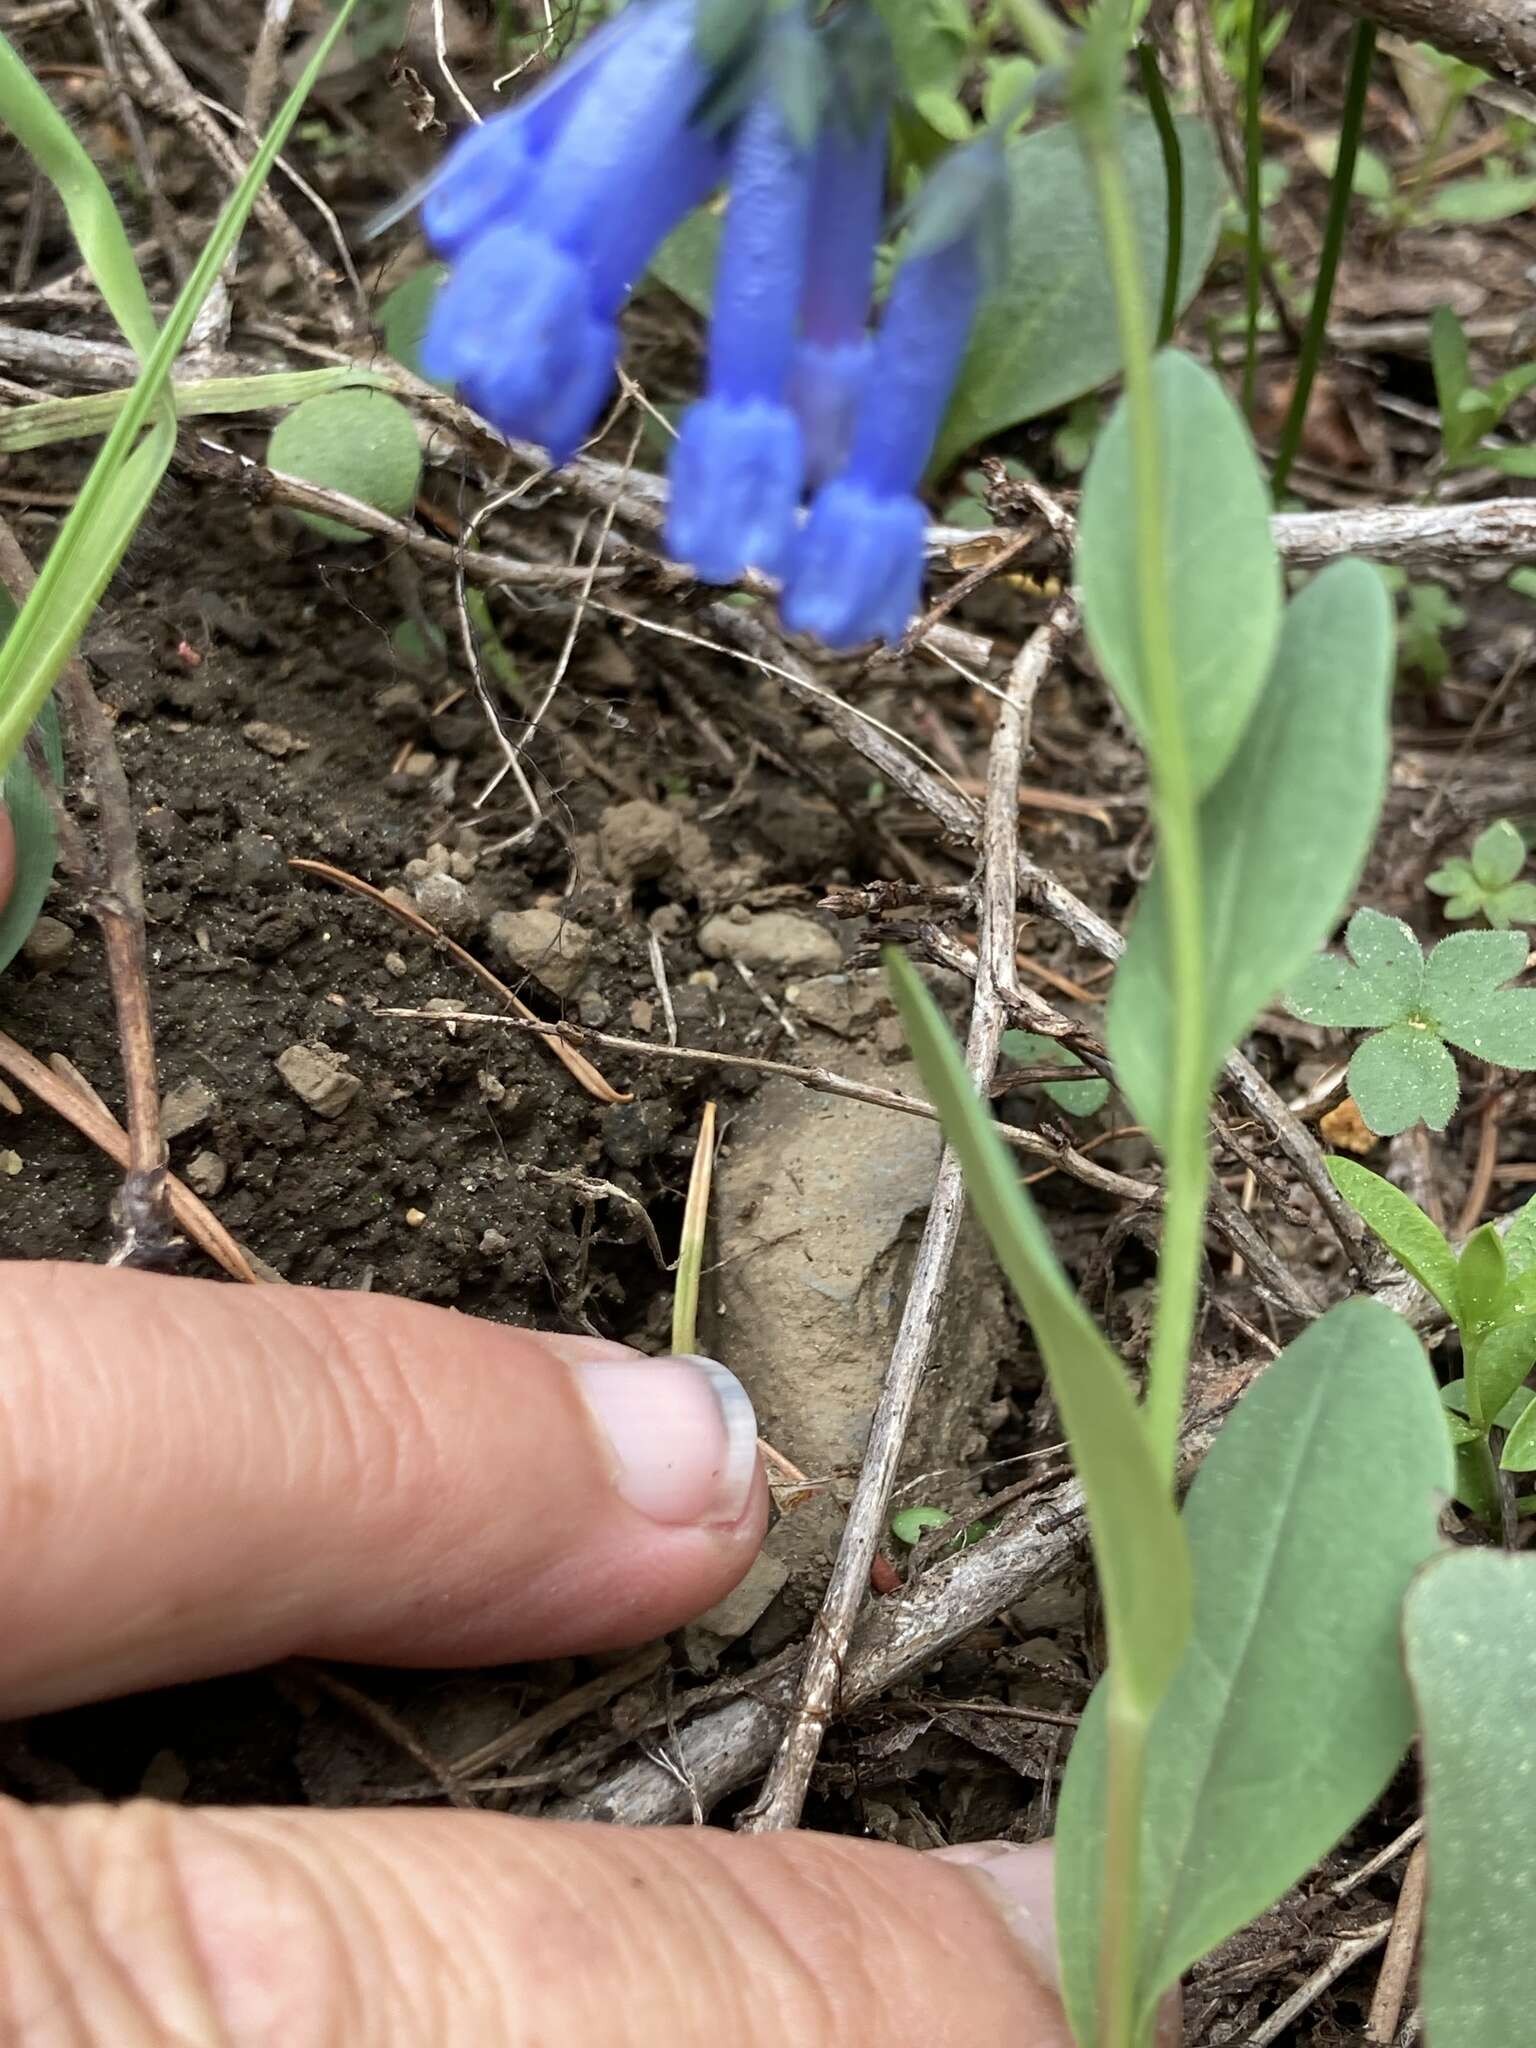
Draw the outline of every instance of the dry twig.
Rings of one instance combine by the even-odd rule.
[[[126,1176],[114,1209],[118,1238],[110,1263],[132,1265],[158,1259],[174,1239],[166,1204],[166,1147],[161,1128],[160,1096],[147,977],[143,892],[129,789],[111,727],[78,656],[65,665],[58,685],[99,806],[100,863],[83,861],[78,832],[60,836],[61,858],[73,864],[86,906],[101,931],[117,1022],[127,1107],[128,1153]],[[0,580],[19,609],[35,581],[31,566],[6,522],[0,518]]]
[[[959,1159],[945,1146],[901,1322],[871,1426],[869,1441],[829,1586],[812,1633],[796,1702],[760,1799],[744,1823],[755,1832],[796,1826],[839,1682],[855,1617],[868,1586],[910,1420],[941,1321],[944,1291],[963,1221],[965,1194]],[[1075,622],[1075,605],[1064,599],[1015,661],[990,749],[983,851],[978,972],[965,1060],[974,1086],[984,1096],[991,1084],[1006,1018],[1000,995],[1013,986],[1019,782],[1035,693]]]

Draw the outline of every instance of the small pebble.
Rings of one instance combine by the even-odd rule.
[[[0,1174],[13,1177],[20,1174],[23,1169],[23,1162],[20,1156],[13,1150],[0,1151]]]
[[[37,919],[21,948],[22,954],[27,963],[39,972],[48,972],[60,966],[71,950],[74,942],[74,934],[66,924],[49,916],[42,916]]]
[[[249,744],[272,758],[281,759],[290,754],[308,751],[311,743],[283,726],[265,721],[248,721],[242,728],[243,735]]]
[[[220,1193],[226,1184],[228,1171],[226,1164],[218,1154],[208,1149],[198,1153],[187,1166],[184,1177],[188,1185],[203,1198],[212,1199]]]
[[[405,1212],[404,1221],[411,1229],[420,1228],[427,1220],[426,1213],[418,1208],[412,1207]]]
[[[279,1055],[274,1063],[283,1080],[315,1114],[332,1120],[342,1115],[360,1091],[362,1084],[358,1077],[344,1071],[341,1056],[326,1048],[296,1042]]]
[[[408,964],[403,956],[397,952],[391,952],[384,955],[383,964],[386,971],[395,979],[404,979],[409,971]]]
[[[219,1098],[205,1081],[194,1077],[167,1092],[162,1101],[162,1132],[167,1141],[183,1136],[207,1122],[219,1108]]]

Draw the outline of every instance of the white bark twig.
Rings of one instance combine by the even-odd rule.
[[[811,1635],[797,1698],[760,1799],[742,1824],[752,1832],[796,1827],[828,1720],[834,1708],[854,1621],[865,1597],[916,1399],[939,1331],[946,1287],[964,1215],[965,1191],[958,1157],[946,1145],[895,1345],[872,1422],[869,1441],[826,1595]],[[1002,996],[1014,985],[1019,784],[1034,698],[1042,679],[1076,624],[1076,604],[1064,598],[1028,642],[1013,665],[991,744],[981,853],[983,868],[977,977],[965,1060],[973,1085],[985,1097],[993,1079],[1006,1017]]]

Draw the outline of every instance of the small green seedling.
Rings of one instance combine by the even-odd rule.
[[[1527,857],[1526,843],[1517,827],[1508,819],[1496,820],[1473,843],[1470,858],[1453,857],[1427,877],[1427,888],[1447,899],[1444,915],[1450,920],[1465,920],[1481,914],[1492,928],[1503,930],[1517,924],[1536,924],[1536,884],[1517,880]]]
[[[1081,1062],[1055,1039],[1023,1030],[1012,1030],[1004,1034],[1001,1043],[1002,1053],[1022,1065],[1060,1067],[1083,1077],[1079,1080],[1042,1082],[1043,1091],[1058,1107],[1075,1118],[1095,1115],[1109,1099],[1109,1084]]]
[[[1444,1130],[1459,1101],[1460,1085],[1451,1045],[1495,1065],[1526,1071],[1536,1068],[1536,991],[1505,987],[1525,966],[1527,947],[1523,933],[1507,931],[1457,933],[1439,943],[1426,960],[1416,937],[1404,922],[1368,908],[1356,912],[1345,933],[1350,960],[1322,954],[1287,993],[1287,1006],[1300,1020],[1329,1028],[1369,1030],[1349,1063],[1349,1089],[1368,1127],[1381,1136],[1395,1135],[1420,1122]]]
[[[1443,681],[1451,669],[1450,655],[1445,643],[1446,634],[1467,624],[1467,612],[1440,584],[1429,580],[1411,580],[1401,568],[1389,567],[1381,571],[1403,602],[1398,622],[1399,668],[1405,673],[1417,673],[1431,689]]]
[[[1488,445],[1487,437],[1499,427],[1516,400],[1536,385],[1536,364],[1524,365],[1499,377],[1483,389],[1472,382],[1469,347],[1465,330],[1455,311],[1443,306],[1436,309],[1431,324],[1432,365],[1441,418],[1442,455],[1447,469],[1487,465],[1510,475],[1536,476],[1536,447]]]
[[[949,1512],[934,1505],[918,1505],[894,1512],[889,1519],[890,1533],[895,1540],[908,1548],[914,1548],[930,1531],[950,1527],[955,1519]],[[984,1519],[976,1519],[959,1529],[953,1541],[946,1548],[947,1555],[971,1547],[990,1532],[991,1523]]]
[[[1500,1521],[1500,1497],[1491,1434],[1508,1433],[1500,1462],[1506,1471],[1536,1470],[1536,1396],[1523,1384],[1536,1360],[1536,1197],[1522,1209],[1502,1234],[1492,1223],[1476,1230],[1459,1255],[1433,1220],[1401,1190],[1359,1163],[1336,1157],[1327,1162],[1332,1181],[1392,1256],[1439,1301],[1460,1332],[1465,1376],[1441,1390],[1457,1460],[1457,1497],[1497,1529]]]
[[[340,492],[396,517],[413,506],[421,478],[422,457],[412,416],[398,401],[377,390],[353,388],[306,400],[281,420],[271,436],[267,463],[275,471]],[[298,516],[315,531],[335,541],[356,542],[369,538],[361,529],[323,516],[302,512]]]

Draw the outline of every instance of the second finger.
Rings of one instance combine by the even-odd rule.
[[[767,1512],[751,1406],[731,1376],[702,1362],[650,1360],[597,1340],[543,1339],[447,1312],[366,1295],[225,1286],[85,1267],[1,1266],[8,1338],[0,1388],[0,1710],[16,1713],[303,1653],[421,1665],[486,1663],[645,1641],[701,1611],[738,1580],[755,1554]]]

